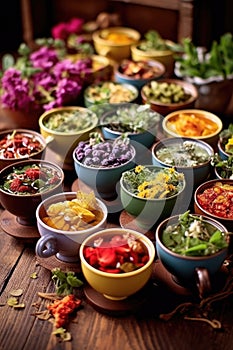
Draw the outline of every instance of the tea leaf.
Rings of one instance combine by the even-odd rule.
[[[10,295],[14,297],[18,297],[22,295],[23,294],[23,290],[21,289],[16,289],[18,290],[14,290],[10,291]]]

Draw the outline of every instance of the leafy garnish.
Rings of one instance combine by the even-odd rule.
[[[74,272],[69,271],[67,272],[61,271],[61,269],[60,268],[56,268],[52,270],[52,279],[55,285],[57,295],[66,295],[73,294],[74,290],[74,288],[78,288],[82,286],[83,282],[76,277]]]
[[[226,235],[205,220],[200,216],[190,214],[190,211],[186,211],[186,212],[180,215],[177,223],[167,226],[164,230],[162,236],[162,240],[165,246],[172,251],[176,253],[181,255],[192,256],[205,256],[214,254],[220,250],[228,247],[228,243],[226,239]]]

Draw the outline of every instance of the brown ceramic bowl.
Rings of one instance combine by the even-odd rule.
[[[196,88],[193,84],[177,79],[163,79],[156,81],[151,81],[144,85],[141,90],[141,96],[143,104],[150,104],[151,109],[165,116],[166,115],[174,111],[182,109],[193,108],[198,97],[198,92]]]
[[[45,138],[38,132],[26,129],[9,129],[4,131],[0,132],[0,170],[9,165],[14,164],[19,161],[23,160],[32,159],[43,159],[45,155],[46,146],[47,146]]]
[[[9,212],[17,217],[18,223],[29,226],[36,224],[36,217],[35,213],[37,207],[42,200],[57,193],[62,192],[63,188],[64,174],[62,169],[58,166],[50,162],[43,160],[37,160],[31,159],[29,160],[19,161],[4,168],[0,172],[0,201],[2,206]],[[32,166],[38,167],[44,174],[40,173],[39,177],[36,176],[36,170],[30,174],[31,179],[30,183],[34,190],[34,194],[32,191],[26,192],[25,187],[27,184],[28,178],[22,180],[22,173],[20,176],[19,171],[25,173],[25,167],[31,168]],[[11,187],[8,191],[9,185],[8,181],[8,188],[6,188],[6,181],[9,180],[9,175],[12,179],[12,174],[14,171],[14,177],[18,181],[23,180],[19,184],[14,183],[14,187]],[[36,188],[40,187],[40,191]],[[15,173],[17,171],[17,176]]]
[[[196,214],[204,215],[216,220],[224,225],[229,231],[233,231],[233,211],[231,207],[232,215],[226,215],[229,206],[226,207],[225,204],[227,201],[226,195],[229,193],[233,194],[233,180],[227,179],[215,179],[211,180],[205,182],[199,186],[196,190],[194,194],[194,210]],[[225,187],[225,192],[219,193],[215,191],[215,195],[211,190],[219,184],[223,184],[221,185]],[[205,199],[206,203],[204,203],[200,196],[203,196],[204,191],[208,191],[207,190],[212,192],[212,197],[211,194],[206,194]],[[218,212],[213,211],[218,206]],[[228,189],[231,188],[231,190]]]

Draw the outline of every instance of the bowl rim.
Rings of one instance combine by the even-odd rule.
[[[80,167],[94,171],[109,171],[121,168],[130,163],[130,162],[134,162],[136,155],[136,151],[135,147],[131,144],[129,144],[130,147],[133,153],[132,157],[126,162],[122,164],[112,167],[97,167],[86,165],[79,161],[76,156],[76,151],[78,147],[77,145],[73,151],[73,157],[74,163],[78,164]],[[105,141],[112,143],[115,141],[113,139],[109,139]],[[89,143],[89,141],[88,141],[84,141],[82,142]]]
[[[93,32],[92,37],[93,41],[97,43],[98,44],[107,46],[115,48],[120,47],[127,47],[132,45],[140,40],[141,36],[140,32],[133,28],[128,27],[124,26],[113,26],[111,27],[105,28],[97,30]],[[109,40],[104,39],[101,35],[103,32],[110,33],[108,32],[128,33],[128,34],[132,39],[132,43],[125,43],[119,44],[121,43],[115,43]]]
[[[142,198],[132,193],[128,190],[126,188],[124,185],[124,181],[123,178],[125,172],[133,171],[135,169],[133,168],[122,173],[120,180],[120,186],[121,188],[126,194],[135,199],[142,202],[146,202],[145,201],[153,203],[154,202],[162,202],[171,200],[179,195],[184,191],[186,186],[186,181],[184,176],[183,180],[183,186],[181,190],[177,193],[171,196],[163,198]],[[169,168],[165,167],[153,165],[149,164],[151,165],[143,165],[144,167],[149,168],[154,168],[158,169],[158,171],[166,169],[168,169]],[[176,169],[175,171],[177,172]]]
[[[198,97],[198,91],[194,84],[181,80],[173,78],[169,78],[165,79],[161,79],[157,80],[154,79],[145,84],[142,88],[140,92],[141,96],[142,99],[148,103],[159,106],[164,107],[168,107],[179,108],[179,107],[188,105],[196,101]],[[158,83],[167,83],[169,84],[173,83],[175,84],[183,87],[184,91],[190,94],[190,97],[185,101],[180,102],[176,103],[163,103],[159,101],[156,101],[152,99],[147,99],[146,95],[144,93],[144,88],[150,85],[152,81],[156,81]]]
[[[5,162],[3,161],[10,162],[8,161],[12,162],[17,161],[31,159],[29,158],[34,157],[40,154],[46,150],[47,144],[46,140],[43,135],[36,131],[30,129],[18,128],[10,128],[12,129],[8,129],[0,131],[0,141],[6,136],[9,134],[11,134],[14,132],[17,134],[27,135],[27,134],[32,136],[36,138],[37,141],[38,139],[42,147],[42,149],[29,155],[20,157],[21,158],[1,158],[0,156],[0,162]]]
[[[231,154],[226,152],[223,148],[222,145],[222,141],[219,137],[219,139],[217,143],[218,150],[223,153],[224,156],[228,158],[230,155],[231,157]]]
[[[155,258],[155,254],[156,254],[154,245],[152,241],[146,236],[144,234],[132,229],[126,229],[119,227],[120,228],[113,227],[115,228],[107,228],[100,231],[92,234],[83,241],[80,247],[79,254],[81,262],[90,270],[94,273],[101,276],[106,277],[110,277],[118,279],[123,279],[137,275],[148,269],[152,264]],[[87,246],[89,241],[92,241],[96,237],[100,237],[102,233],[102,235],[110,235],[115,232],[121,234],[120,232],[124,233],[128,232],[133,234],[136,238],[142,241],[146,246],[149,255],[149,259],[147,263],[138,269],[130,272],[125,272],[121,274],[117,274],[101,271],[95,268],[87,262],[83,254],[83,251],[86,245]]]
[[[207,142],[197,139],[193,139],[189,137],[170,137],[172,138],[167,138],[160,140],[153,145],[151,149],[151,153],[153,158],[164,166],[169,167],[173,167],[176,169],[180,169],[189,170],[201,168],[210,164],[211,160],[211,156],[215,155],[214,154],[214,151],[212,147]],[[198,144],[200,147],[206,150],[210,158],[206,161],[200,164],[198,164],[194,166],[179,166],[175,165],[173,166],[166,163],[158,158],[156,154],[156,148],[161,145],[162,145],[160,149],[164,147],[166,142],[171,143],[174,141],[178,141],[180,140],[184,141],[182,142],[189,141]]]
[[[51,230],[55,233],[61,235],[68,234],[71,236],[77,234],[77,233],[81,235],[82,234],[88,233],[89,230],[94,228],[101,228],[104,222],[107,220],[108,212],[107,206],[105,204],[102,200],[96,197],[95,197],[98,204],[98,205],[103,213],[103,217],[101,221],[96,225],[88,228],[89,229],[83,230],[72,231],[57,229],[52,227],[43,222],[40,215],[40,211],[43,206],[44,206],[46,210],[50,201],[51,203],[49,204],[54,204],[58,202],[60,197],[62,197],[65,201],[65,198],[74,197],[71,199],[76,199],[76,193],[78,192],[70,191],[66,191],[64,192],[58,193],[46,198],[37,206],[36,213],[36,218],[39,223],[43,228],[47,230]]]
[[[204,190],[209,188],[212,187],[213,184],[220,182],[227,183],[225,184],[230,183],[233,187],[233,179],[228,179],[220,178],[222,179],[215,178],[217,179],[214,179],[206,181],[197,187],[194,193],[193,197],[195,205],[203,212],[204,212],[206,216],[213,217],[217,222],[217,220],[220,221],[220,220],[226,222],[226,223],[233,220],[233,218],[227,218],[215,215],[204,209],[200,204],[197,198],[197,196],[198,194],[203,192]]]
[[[115,107],[113,107],[113,109],[106,112],[100,117],[100,126],[109,132],[115,135],[117,135],[119,136],[123,134],[123,132],[113,130],[105,124],[105,119],[110,115],[115,113]],[[157,127],[160,123],[162,118],[162,115],[158,112],[155,111],[151,109],[149,103],[148,106],[148,110],[152,113],[158,116],[159,120],[153,124],[150,128],[151,129],[146,130],[143,132],[127,132],[127,134],[133,136],[146,134],[152,130],[152,129]],[[129,107],[129,108],[132,107],[136,106],[137,109],[138,107],[139,109],[140,105],[133,103],[125,102],[127,103],[119,103],[119,109],[124,108],[124,106]]]
[[[143,60],[137,61],[129,59],[129,61],[131,61],[137,63],[139,62],[148,63],[149,66],[154,67],[158,67],[160,71],[159,73],[155,74],[150,78],[144,78],[146,79],[140,78],[137,79],[133,77],[123,73],[120,70],[122,62],[120,62],[116,68],[114,73],[116,77],[118,77],[122,79],[127,80],[130,82],[128,83],[135,82],[147,82],[154,79],[162,77],[165,74],[166,70],[165,65],[159,61],[155,60]]]
[[[184,113],[197,114],[195,115],[201,114],[202,116],[203,117],[216,123],[217,127],[217,130],[213,133],[208,135],[202,136],[192,136],[193,139],[203,140],[204,141],[218,135],[221,130],[222,130],[223,124],[220,118],[215,114],[211,112],[205,110],[199,109],[181,109],[172,112],[166,115],[162,121],[162,127],[165,132],[174,137],[184,137],[184,136],[174,132],[167,127],[167,124],[169,120],[178,114],[182,113],[186,114]]]
[[[5,171],[7,175],[9,173],[8,169],[9,170],[19,166],[23,166],[29,164],[41,164],[50,168],[56,169],[59,172],[60,176],[59,183],[54,187],[46,191],[33,194],[28,194],[20,195],[12,193],[6,191],[0,187],[0,192],[1,192],[8,195],[8,196],[20,198],[32,198],[49,194],[49,193],[54,191],[54,189],[55,189],[62,185],[63,182],[65,177],[64,172],[60,166],[50,161],[49,161],[42,159],[28,159],[20,161],[10,164],[6,166],[2,169],[0,171],[0,178]]]
[[[136,54],[141,54],[144,56],[148,56],[155,55],[159,57],[162,56],[172,56],[172,58],[174,54],[172,50],[168,49],[162,50],[153,49],[145,51],[139,48],[139,45],[146,42],[146,40],[142,39],[144,40],[140,40],[139,42],[132,45],[131,46],[131,51]],[[165,40],[165,42],[170,43],[174,43],[170,40]]]
[[[38,121],[39,123],[40,128],[50,134],[57,136],[61,136],[68,137],[82,134],[89,131],[98,125],[98,118],[96,114],[92,111],[86,107],[78,106],[65,106],[63,107],[57,107],[44,112],[40,117]],[[91,121],[92,123],[89,127],[75,132],[62,132],[47,128],[44,124],[44,120],[49,119],[52,114],[57,112],[61,112],[62,110],[75,111],[80,111],[84,110],[91,115],[92,119]]]
[[[180,214],[178,214],[165,219],[160,223],[159,224],[156,229],[155,234],[156,245],[158,245],[168,254],[169,254],[174,257],[183,260],[193,261],[208,260],[222,254],[223,252],[227,251],[227,248],[224,248],[213,254],[205,256],[186,256],[176,253],[172,251],[164,245],[160,238],[162,233],[161,228],[169,222],[179,218]],[[228,231],[226,227],[224,225],[214,218],[207,216],[209,215],[204,215],[192,213],[193,216],[202,217],[203,217],[205,221],[209,223],[213,226],[217,228],[221,226],[222,232],[227,233]]]
[[[139,91],[138,90],[134,85],[127,83],[122,83],[114,81],[102,81],[102,82],[89,85],[84,91],[84,98],[89,102],[93,104],[113,104],[114,105],[120,103],[129,103],[137,99],[139,95]],[[103,102],[99,102],[97,103],[96,100],[93,99],[89,96],[87,94],[91,88],[97,87],[101,87],[101,86],[106,83],[110,83],[116,85],[123,86],[134,94],[133,100],[121,102],[111,103],[108,101]]]

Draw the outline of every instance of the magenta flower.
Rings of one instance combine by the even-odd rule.
[[[37,109],[48,110],[55,107],[66,105],[76,100],[80,94],[85,83],[91,71],[91,60],[89,59],[72,62],[67,59],[60,59],[55,49],[46,47],[42,47],[29,55],[27,61],[18,60],[15,66],[6,70],[3,75],[1,81],[1,91],[0,101],[5,108],[9,108],[15,110],[19,110],[28,111],[32,108]]]

